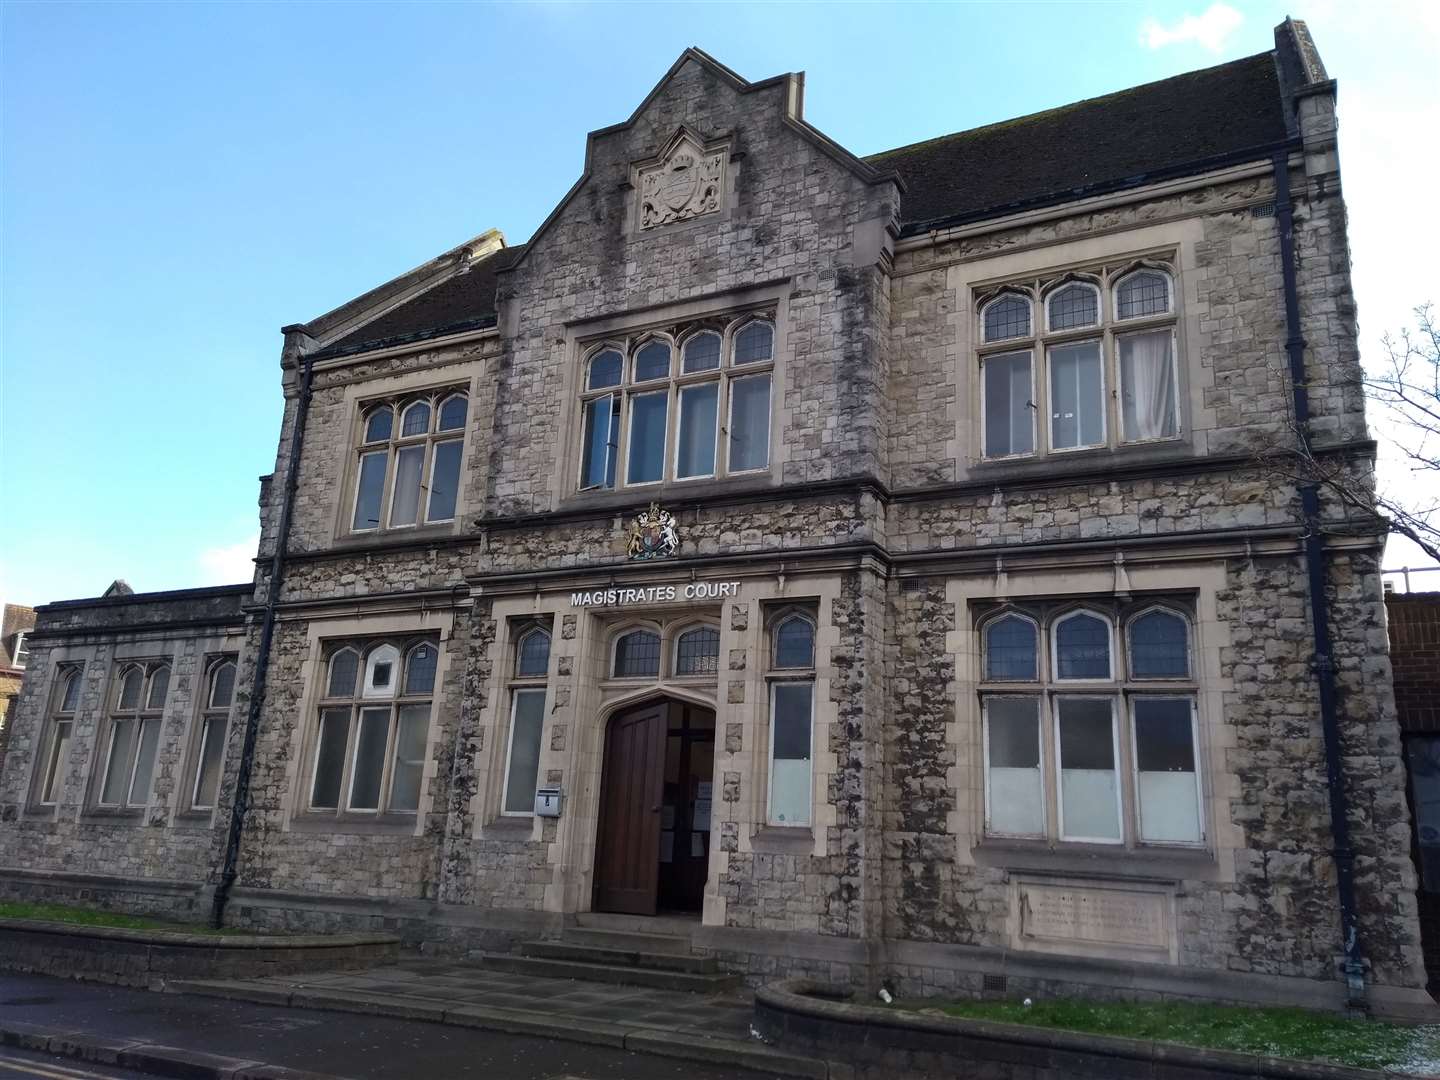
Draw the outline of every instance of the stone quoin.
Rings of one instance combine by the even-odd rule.
[[[753,981],[800,975],[917,996],[993,993],[1177,994],[1429,1014],[1379,567],[1383,523],[1300,489],[1279,465],[1302,425],[1316,453],[1368,480],[1376,453],[1365,423],[1331,82],[1303,24],[1286,20],[1269,52],[1062,108],[859,158],[805,121],[800,74],[749,82],[699,50],[685,51],[629,119],[588,135],[581,178],[525,245],[490,231],[307,323],[286,326],[280,365],[285,406],[274,473],[261,481],[258,571],[247,585],[58,602],[38,609],[0,781],[0,895],[90,901],[268,930],[391,930],[436,952],[495,951],[609,912],[688,926],[692,944]]]

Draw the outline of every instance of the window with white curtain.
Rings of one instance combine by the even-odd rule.
[[[705,320],[594,345],[585,358],[581,381],[578,489],[603,490],[715,478],[769,469],[775,334],[773,318],[763,312]]]
[[[1173,279],[1167,270],[1149,267],[1125,270],[1095,267],[1053,278],[1012,282],[982,298],[978,309],[979,435],[981,457],[988,460],[1031,457],[1174,439],[1181,433]]]
[[[981,655],[979,711],[985,767],[985,834],[1066,843],[1124,845],[1199,845],[1205,841],[1198,750],[1198,688],[1194,675],[1192,622],[1181,606],[1104,603],[1077,606],[1063,601],[1036,601],[987,613],[978,624]]]
[[[103,775],[98,802],[102,807],[143,808],[150,797],[159,743],[162,714],[168,696],[171,668],[165,661],[124,664],[119,670],[112,691]]]
[[[464,437],[469,401],[462,390],[453,388],[367,403],[361,411],[350,524],[351,532],[403,529],[452,522],[457,511]]]

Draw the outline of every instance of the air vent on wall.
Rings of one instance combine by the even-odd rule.
[[[1276,208],[1274,201],[1264,203],[1255,205],[1251,207],[1251,217],[1255,219],[1274,217]]]

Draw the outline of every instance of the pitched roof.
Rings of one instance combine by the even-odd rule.
[[[525,244],[502,248],[474,262],[467,270],[449,277],[314,354],[318,357],[338,356],[415,340],[489,327],[495,325],[497,308],[495,298],[498,272],[518,258]]]
[[[1004,122],[936,138],[865,158],[873,166],[895,168],[907,186],[900,205],[905,232],[923,231],[922,225],[987,217],[1031,205],[1059,202],[1191,171],[1286,141],[1287,125],[1273,52],[1265,53]]]

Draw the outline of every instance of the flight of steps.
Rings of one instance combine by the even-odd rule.
[[[475,952],[468,958],[489,969],[534,976],[702,993],[718,993],[740,986],[741,977],[723,972],[714,958],[693,954],[688,930],[695,924],[687,920],[644,920],[592,915],[581,917],[583,924],[563,929],[560,939],[521,942],[514,953]]]

